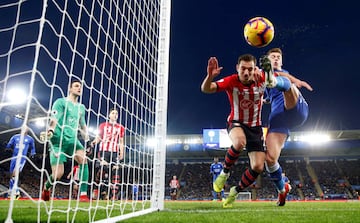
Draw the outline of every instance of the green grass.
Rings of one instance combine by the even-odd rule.
[[[156,222],[177,223],[191,222],[200,223],[205,223],[209,222],[220,223],[227,222],[248,223],[278,223],[282,222],[289,223],[317,223],[321,222],[332,223],[360,222],[360,201],[320,202],[289,202],[283,207],[277,207],[274,202],[236,202],[232,209],[223,209],[220,202],[200,202],[166,201],[164,211],[155,212],[145,215],[124,220],[121,222],[132,223],[137,222],[152,223]],[[36,222],[37,216],[37,204],[30,201],[15,201],[14,205],[13,222]],[[103,209],[94,213],[94,210],[88,211],[78,211],[74,218],[76,222],[89,222],[89,212],[97,220],[106,216],[106,211]],[[68,219],[65,213],[56,212],[52,213],[51,222],[62,222],[71,221],[75,211],[71,211]],[[119,214],[121,209],[125,213],[129,212],[133,207],[140,211],[142,207],[140,202],[136,207],[131,205],[113,206],[112,212],[112,216]],[[9,201],[0,201],[0,222],[5,221],[9,204]],[[65,210],[70,204],[71,208],[76,208],[76,202],[60,201],[54,201],[54,205],[59,209]],[[46,222],[48,217],[44,208],[44,204],[42,204],[41,215],[41,222]],[[79,203],[80,208],[88,207],[89,203]],[[99,205],[105,208],[108,203],[100,201]],[[108,214],[111,209],[108,205]],[[48,201],[47,205],[51,204]]]

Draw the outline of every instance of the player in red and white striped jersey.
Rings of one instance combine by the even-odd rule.
[[[247,54],[240,56],[236,65],[237,74],[230,75],[217,81],[212,81],[216,76],[220,74],[222,67],[219,67],[216,57],[211,57],[208,62],[207,73],[208,73],[203,82],[201,88],[204,93],[212,93],[225,91],[229,99],[231,110],[227,120],[227,124],[229,136],[232,142],[232,146],[227,151],[225,157],[225,163],[224,168],[213,184],[214,191],[219,192],[222,190],[230,173],[230,169],[235,163],[239,157],[242,150],[246,147],[250,161],[250,167],[243,173],[239,184],[236,188],[236,193],[250,186],[256,179],[259,174],[263,172],[265,156],[264,142],[261,121],[261,112],[264,92],[266,87],[265,78],[259,78],[258,81],[254,81],[254,74],[257,69],[256,64],[256,58],[252,55]]]
[[[111,109],[109,115],[109,121],[99,124],[99,133],[92,143],[95,144],[101,143],[97,155],[98,160],[99,158],[101,168],[100,169],[101,172],[103,170],[108,172],[112,180],[114,184],[120,183],[119,168],[119,162],[123,161],[124,155],[124,138],[125,130],[123,126],[117,122],[118,116],[118,111],[115,109]],[[112,194],[115,200],[118,191],[118,187],[114,186],[112,190]]]
[[[263,101],[263,95],[266,87],[265,78],[263,77],[255,81],[254,75],[258,68],[256,66],[256,58],[252,55],[246,54],[240,56],[236,65],[237,74],[230,75],[217,81],[213,81],[215,77],[219,75],[223,67],[219,67],[217,59],[214,57],[209,58],[207,69],[207,75],[202,84],[201,88],[204,93],[214,93],[224,91],[226,92],[231,106],[231,110],[227,120],[227,124],[229,136],[232,142],[232,146],[227,151],[225,158],[225,163],[224,168],[213,184],[214,191],[219,192],[222,190],[230,173],[230,169],[235,163],[240,155],[240,152],[246,147],[250,161],[250,166],[242,175],[239,185],[230,189],[230,195],[235,199],[235,195],[252,184],[256,179],[259,174],[263,172],[265,157],[264,143],[261,119],[261,113]],[[223,205],[226,207],[228,198]],[[234,200],[228,202],[229,206]]]
[[[180,185],[176,175],[174,175],[170,181],[169,185],[170,187],[170,192],[171,198],[172,200],[176,200],[177,198],[177,193],[180,187]]]

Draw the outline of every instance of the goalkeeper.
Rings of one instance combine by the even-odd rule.
[[[82,85],[79,79],[75,79],[71,81],[69,88],[69,93],[67,97],[58,99],[53,103],[51,118],[47,134],[47,137],[50,138],[50,161],[52,173],[46,182],[41,197],[44,201],[48,201],[50,198],[50,190],[56,180],[58,180],[64,175],[64,163],[67,162],[67,156],[71,156],[79,164],[80,188],[80,201],[89,201],[87,195],[89,171],[84,147],[77,137],[79,129],[84,140],[89,141],[87,133],[87,129],[85,119],[85,107],[77,101],[82,92]]]

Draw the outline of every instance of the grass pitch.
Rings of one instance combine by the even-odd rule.
[[[339,201],[299,202],[293,201],[288,203],[283,207],[277,207],[274,202],[236,202],[232,208],[223,209],[220,202],[196,201],[192,202],[186,201],[165,201],[165,210],[125,220],[121,222],[132,223],[138,222],[151,223],[182,223],[186,222],[205,223],[211,222],[218,223],[228,222],[253,223],[278,223],[282,222],[289,223],[318,223],[322,222],[331,223],[353,223],[360,222],[360,201]],[[108,215],[115,216],[122,210],[124,214],[129,212],[134,208],[138,210],[142,208],[143,204],[139,203],[122,206],[109,206],[105,202],[97,204],[108,209],[95,210],[85,211],[85,208],[90,205],[87,203],[77,203],[72,201],[69,206],[69,201],[54,201],[53,206],[62,210],[70,210],[68,215],[61,212],[56,212],[52,213],[51,222],[72,222],[89,222],[89,216],[95,216],[94,220],[98,220]],[[13,214],[12,218],[14,222],[37,222],[37,217],[38,213],[37,204],[30,201],[15,201]],[[9,201],[4,200],[0,202],[0,222],[4,222],[8,212]],[[40,216],[41,222],[46,222],[48,219],[45,209],[45,205],[41,203]],[[77,212],[73,211],[77,208]]]

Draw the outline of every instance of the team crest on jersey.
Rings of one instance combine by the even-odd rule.
[[[253,103],[254,105],[253,101],[247,99],[243,99],[240,103],[241,108],[245,109],[249,109],[249,108],[253,107]]]

